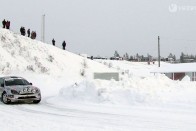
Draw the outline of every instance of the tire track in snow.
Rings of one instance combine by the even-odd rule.
[[[93,121],[98,124],[94,124],[93,126],[98,125],[96,126],[102,125],[114,127],[121,127],[129,129],[129,128],[132,129],[133,127],[137,129],[151,129],[172,130],[176,130],[183,129],[185,124],[186,125],[195,125],[196,123],[196,122],[192,122],[188,121],[188,122],[182,120],[174,121],[171,119],[165,119],[157,117],[153,118],[149,118],[148,116],[144,116],[136,114],[126,115],[120,114],[116,114],[108,113],[83,110],[70,108],[71,107],[63,107],[57,106],[47,102],[47,100],[51,97],[49,97],[44,99],[41,103],[37,105],[33,104],[14,104],[8,105],[0,104],[0,112],[1,114],[5,113],[11,117],[12,117],[12,113],[13,111],[15,115],[19,115],[24,114],[31,116],[33,115],[40,116],[52,116],[56,118],[57,119],[61,119],[63,120],[64,118],[69,119],[74,119],[80,121]],[[85,126],[89,126],[91,125],[87,125]],[[144,107],[143,112],[145,109]]]

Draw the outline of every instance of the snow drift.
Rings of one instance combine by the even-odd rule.
[[[172,104],[176,103],[181,104],[185,103],[189,103],[193,104],[196,103],[196,98],[195,96],[196,92],[195,83],[191,82],[187,82],[173,81],[167,78],[163,75],[161,75],[157,77],[153,77],[145,78],[140,80],[133,78],[130,80],[124,80],[119,82],[110,80],[112,81],[95,80],[90,82],[91,81],[84,81],[78,84],[75,84],[71,86],[67,87],[65,87],[60,90],[59,97],[64,98],[61,100],[67,101],[87,103],[109,104],[126,105],[144,104],[151,105],[163,104],[168,103]]]

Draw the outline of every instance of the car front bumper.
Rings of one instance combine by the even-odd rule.
[[[41,94],[39,93],[35,93],[37,94],[32,94],[18,95],[12,95],[14,94],[7,95],[7,99],[12,102],[25,101],[23,102],[28,101],[41,100]]]

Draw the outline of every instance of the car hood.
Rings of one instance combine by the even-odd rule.
[[[31,91],[33,89],[39,89],[37,87],[30,85],[17,85],[15,86],[8,86],[5,88],[12,90],[20,91],[25,89],[29,89],[30,87]]]

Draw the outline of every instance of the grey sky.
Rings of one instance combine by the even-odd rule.
[[[32,30],[36,30],[38,34],[38,39],[41,40],[41,18],[44,13],[46,16],[46,42],[50,44],[53,37],[56,41],[56,45],[60,47],[64,39],[67,43],[67,50],[76,53],[86,53],[95,56],[99,55],[104,56],[112,56],[116,50],[122,55],[127,52],[128,54],[133,55],[137,53],[144,55],[150,54],[157,57],[157,36],[160,35],[161,41],[161,56],[168,56],[170,52],[175,53],[178,58],[181,52],[192,54],[196,54],[195,47],[196,49],[196,0],[190,0],[133,0],[16,0],[18,1],[10,0],[1,1],[0,15],[2,20],[5,18],[11,21],[11,29],[15,32],[19,32],[19,28],[23,26]]]

